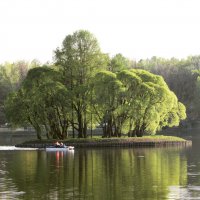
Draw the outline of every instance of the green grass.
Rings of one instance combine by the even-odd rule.
[[[130,137],[124,136],[120,138],[115,137],[113,138],[103,138],[100,136],[95,136],[92,138],[70,138],[63,140],[58,140],[52,139],[48,140],[48,139],[39,140],[35,140],[24,142],[24,144],[31,144],[36,143],[34,144],[45,143],[53,143],[57,141],[59,141],[65,143],[90,143],[97,142],[95,143],[106,142],[126,142],[130,141],[139,142],[153,142],[174,141],[174,142],[185,141],[185,139],[178,137],[172,136],[154,135],[156,136],[152,136],[134,137]]]

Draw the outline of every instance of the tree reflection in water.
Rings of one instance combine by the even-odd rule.
[[[8,154],[0,153],[0,159],[4,159],[6,163],[5,169],[8,173],[5,178],[12,181],[13,185],[18,189],[15,190],[24,192],[21,199],[83,199],[113,199],[117,200],[126,199],[168,199],[173,192],[172,187],[187,187],[187,160],[184,151],[178,148],[141,148],[137,149],[129,148],[107,148],[105,149],[76,149],[74,153],[70,152],[23,151],[10,151]],[[7,187],[5,179],[3,180],[5,187]]]

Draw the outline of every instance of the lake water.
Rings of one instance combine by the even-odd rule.
[[[174,200],[195,199],[200,199],[200,138],[193,136],[193,146],[190,148],[173,147],[169,148],[109,148],[101,149],[97,148],[91,149],[77,149],[73,152],[47,152],[44,150],[17,150],[12,147],[0,147],[0,199],[46,199],[71,199],[114,200],[159,200],[170,199]]]

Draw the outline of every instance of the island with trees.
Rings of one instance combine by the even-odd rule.
[[[137,141],[141,142],[148,141],[149,145],[156,140],[159,142],[174,142],[186,141],[175,137],[168,138],[163,136],[157,137],[154,135],[163,128],[178,126],[183,119],[188,122],[184,124],[189,124],[194,118],[198,119],[198,114],[195,113],[198,109],[193,106],[198,99],[200,84],[199,72],[200,61],[200,57],[193,57],[186,60],[178,60],[174,58],[170,60],[153,57],[152,59],[142,60],[136,62],[124,57],[121,53],[112,57],[102,52],[95,36],[88,31],[80,30],[75,32],[71,35],[67,35],[63,42],[61,47],[56,49],[54,53],[54,62],[50,64],[41,65],[35,61],[28,65],[24,62],[11,64],[7,63],[2,67],[0,72],[1,78],[0,90],[6,90],[0,98],[1,107],[0,114],[2,122],[6,121],[12,124],[12,126],[30,126],[35,129],[39,142],[48,143],[55,140],[70,141],[74,143],[78,142],[82,144],[90,142],[101,143],[115,141],[119,146],[132,141]],[[14,78],[12,71],[9,79],[7,75],[10,70],[18,68],[17,74]],[[95,131],[97,127],[101,130],[101,138],[96,138]],[[186,120],[186,112],[189,118]]]

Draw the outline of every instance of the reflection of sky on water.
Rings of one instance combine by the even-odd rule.
[[[188,178],[188,185],[186,186],[169,186],[169,192],[168,199],[177,200],[200,200],[200,184],[199,186],[198,184],[200,177],[200,172],[198,166],[200,165],[200,161],[199,163],[198,161],[196,165],[194,162],[188,163],[188,167],[187,165],[188,170],[187,174]],[[197,185],[195,185],[196,183]]]
[[[170,186],[169,188],[169,192],[168,199],[173,200],[196,200],[200,199],[200,186],[190,186],[186,187],[178,186]]]

